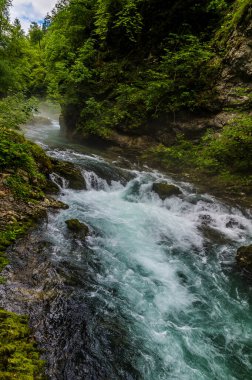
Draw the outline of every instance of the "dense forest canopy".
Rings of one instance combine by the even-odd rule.
[[[124,130],[141,128],[149,119],[158,117],[164,112],[174,112],[181,109],[209,108],[214,91],[209,85],[209,77],[214,76],[218,65],[213,59],[213,53],[209,43],[220,23],[230,3],[223,1],[156,1],[148,0],[128,1],[105,1],[73,0],[60,2],[56,6],[46,38],[45,54],[49,72],[48,76],[50,93],[58,95],[65,106],[65,116],[75,110],[77,125],[86,132],[106,136],[111,128],[120,128]]]

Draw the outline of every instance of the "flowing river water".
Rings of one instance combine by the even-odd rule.
[[[59,137],[59,123],[53,120],[30,126],[25,129],[27,137],[42,145],[51,157],[72,162],[80,167],[86,180],[88,190],[78,191],[70,189],[66,181],[60,181],[61,191],[59,199],[68,204],[70,209],[50,214],[48,220],[39,230],[40,241],[47,242],[46,259],[52,262],[61,284],[43,311],[34,311],[37,329],[37,337],[44,350],[44,356],[48,363],[47,373],[50,379],[89,380],[139,379],[152,380],[248,380],[252,378],[252,301],[250,284],[234,270],[235,254],[238,247],[250,243],[252,227],[249,211],[227,205],[208,194],[199,194],[191,184],[177,181],[147,167],[140,169],[128,162],[128,168],[120,167],[121,159],[96,150],[70,143]],[[92,232],[86,242],[72,237],[67,231],[65,221],[74,217],[89,225]],[[152,184],[161,180],[176,184],[182,191],[182,195],[168,198],[164,201],[151,191]]]

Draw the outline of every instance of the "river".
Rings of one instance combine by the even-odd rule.
[[[44,350],[44,356],[48,364],[47,372],[50,379],[89,380],[137,379],[152,380],[248,380],[252,378],[252,301],[250,284],[234,270],[235,254],[238,247],[250,243],[252,231],[252,225],[249,211],[228,205],[208,194],[199,194],[192,184],[178,181],[148,167],[141,168],[105,151],[70,143],[60,136],[58,120],[53,118],[49,121],[25,127],[26,136],[41,145],[51,157],[72,162],[81,168],[87,183],[87,190],[77,191],[69,189],[66,181],[62,181],[59,199],[68,204],[70,209],[50,214],[48,220],[39,230],[40,239],[48,242],[47,259],[52,262],[61,280],[60,290],[44,308],[43,323],[39,322],[39,313],[34,318],[38,327],[37,338]],[[162,200],[151,191],[152,183],[162,180],[177,185],[182,191],[182,195]],[[67,231],[65,221],[74,217],[90,226],[91,233],[86,242],[72,237]]]

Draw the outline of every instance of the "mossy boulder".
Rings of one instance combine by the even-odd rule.
[[[85,224],[81,222],[77,219],[72,219],[65,221],[65,222],[69,230],[71,231],[77,236],[84,239],[88,236],[90,232],[89,227]]]
[[[182,193],[180,189],[176,186],[165,182],[156,182],[158,183],[153,183],[152,190],[153,191],[157,194],[158,194],[161,199],[164,200],[169,197],[174,196],[180,195]]]
[[[73,163],[69,162],[61,161],[54,159],[52,159],[52,162],[53,166],[52,171],[58,174],[66,179],[69,183],[69,187],[75,190],[85,190],[86,188],[86,183],[84,178],[79,168],[76,167]]]
[[[236,261],[238,265],[241,269],[244,269],[252,273],[252,244],[248,246],[243,246],[238,249],[237,252],[236,257]]]
[[[28,325],[28,321],[27,317],[18,315],[4,310],[0,309],[0,379],[18,379],[22,380],[37,379],[45,379],[44,372],[44,362],[40,358],[40,353],[37,348],[34,338],[32,337],[30,329]]]

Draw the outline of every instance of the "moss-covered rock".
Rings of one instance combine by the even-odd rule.
[[[52,181],[51,180],[47,180],[44,187],[43,188],[44,192],[47,194],[54,195],[58,195],[60,191],[59,187]]]
[[[77,219],[72,219],[65,221],[65,222],[69,230],[73,232],[76,236],[86,239],[90,231],[88,226],[86,224],[82,223]]]
[[[52,170],[61,176],[63,176],[69,183],[70,188],[77,190],[82,190],[86,189],[86,183],[84,178],[80,171],[74,164],[69,162],[61,161],[54,159],[52,160],[53,166]]]
[[[252,273],[252,244],[248,246],[243,246],[241,247],[237,250],[236,261],[238,265],[241,269],[244,269]]]
[[[31,337],[31,332],[28,326],[28,321],[26,317],[22,316],[0,309],[0,379],[4,379],[8,380],[17,379],[22,380],[45,379],[44,372],[44,362],[40,359],[40,355],[37,349],[35,340]]]
[[[65,210],[69,208],[69,205],[61,201],[53,199],[54,198],[49,197],[47,198],[45,198],[41,205],[47,208],[48,207],[52,208],[53,209],[61,209]]]
[[[165,182],[159,182],[157,183],[153,183],[152,190],[153,191],[157,194],[158,194],[161,199],[164,200],[169,197],[174,196],[180,195],[182,193],[180,189],[176,186]]]

